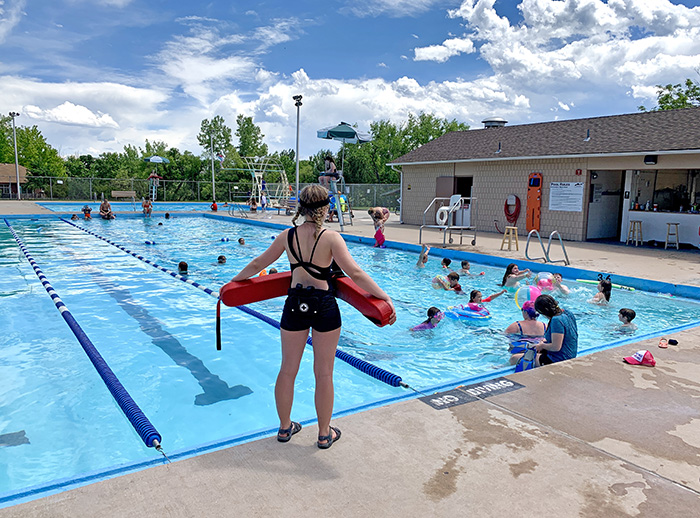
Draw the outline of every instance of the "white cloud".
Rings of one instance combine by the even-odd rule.
[[[83,126],[96,127],[119,128],[118,124],[114,121],[110,115],[98,112],[96,114],[84,106],[78,105],[66,101],[62,104],[52,109],[42,109],[36,106],[28,105],[23,108],[23,112],[27,114],[28,117],[49,122],[58,122],[62,123]]]
[[[379,62],[377,65],[377,67],[384,68],[388,68],[388,66],[383,62]]]
[[[450,57],[465,53],[469,54],[475,52],[475,47],[473,43],[470,39],[455,38],[446,40],[441,45],[433,45],[425,47],[418,47],[414,49],[415,54],[414,61],[435,61],[441,63],[446,62]]]
[[[396,17],[409,16],[414,16],[426,12],[434,5],[441,2],[439,0],[356,0],[348,3],[348,6],[343,10],[347,10],[360,17],[378,16],[384,14]]]
[[[27,0],[0,0],[0,45],[4,42],[15,26],[19,24]]]
[[[524,20],[516,25],[496,13],[493,0],[465,0],[459,8],[449,11],[449,16],[463,20],[465,28],[479,47],[480,57],[493,69],[493,79],[505,88],[517,89],[532,97],[546,90],[570,90],[584,96],[591,85],[596,85],[596,91],[624,88],[636,95],[649,94],[644,85],[681,81],[683,77],[692,77],[700,64],[700,7],[692,9],[663,0],[525,0],[518,6]],[[449,53],[435,45],[427,48],[436,62],[450,57]]]

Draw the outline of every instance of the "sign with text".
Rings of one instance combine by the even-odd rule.
[[[449,391],[434,394],[430,396],[426,396],[419,399],[432,407],[439,410],[467,403],[491,396],[505,393],[525,387],[523,385],[512,381],[503,377],[467,386],[461,386]]]
[[[549,201],[549,210],[554,211],[563,211],[578,212],[582,211],[583,206],[584,182],[550,182]]]

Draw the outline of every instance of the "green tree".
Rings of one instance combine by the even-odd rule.
[[[197,137],[199,143],[204,150],[204,156],[210,159],[212,145],[214,154],[227,152],[231,146],[232,133],[230,128],[226,125],[223,117],[217,115],[210,122],[207,118],[201,122],[200,131]]]
[[[395,124],[387,120],[382,120],[372,123],[370,127],[372,141],[361,145],[349,144],[345,146],[345,153],[344,174],[346,182],[353,183],[398,183],[400,178],[399,173],[385,165],[394,159],[413,150],[450,131],[464,131],[469,129],[468,125],[455,120],[441,119],[431,114],[421,113],[417,116],[410,114],[406,122],[400,125]]]
[[[0,163],[14,163],[14,152],[12,132],[12,118],[8,116],[0,116]]]
[[[650,111],[660,111],[696,107],[700,107],[700,83],[687,78],[684,84],[677,84],[657,85],[657,106]],[[648,111],[645,106],[638,106],[639,111]]]
[[[65,176],[65,165],[57,150],[48,144],[36,125],[31,127],[17,127],[16,130],[18,157],[19,164],[25,166],[34,176]]]
[[[262,133],[260,128],[253,123],[253,118],[244,116],[243,114],[239,114],[237,118],[237,129],[235,133],[239,140],[238,152],[241,157],[260,157],[268,155],[268,147],[263,142],[264,135]]]

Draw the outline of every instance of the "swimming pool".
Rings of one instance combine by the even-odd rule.
[[[277,428],[273,389],[279,363],[279,331],[234,308],[223,308],[223,351],[216,352],[214,334],[214,299],[60,220],[50,219],[10,221],[63,300],[141,408],[163,436],[163,446],[169,455],[185,454]],[[17,247],[6,226],[0,233],[0,321],[5,331],[0,341],[0,397],[4,411],[0,421],[0,436],[12,445],[0,446],[0,494],[8,501],[28,487],[81,477],[162,462],[153,451],[145,447],[122,414]],[[394,298],[398,316],[397,325],[379,330],[342,302],[344,326],[339,348],[401,376],[411,386],[421,391],[494,372],[508,361],[506,342],[500,331],[520,315],[511,297],[502,296],[489,305],[494,317],[485,325],[445,319],[435,330],[414,334],[407,329],[425,319],[425,311],[431,304],[443,308],[465,300],[455,294],[431,289],[430,279],[439,272],[439,259],[434,257],[424,270],[415,270],[416,253],[348,244],[354,257]],[[278,230],[202,217],[169,219],[124,218],[111,221],[96,220],[77,223],[173,270],[181,259],[189,263],[190,277],[215,290],[268,245]],[[610,308],[586,304],[596,287],[569,282],[573,294],[561,302],[578,317],[581,351],[627,338],[617,330],[617,309],[632,306],[642,333],[700,321],[700,305],[695,301],[636,292],[614,291]],[[412,392],[381,383],[342,362],[336,362],[336,411],[352,411],[393,398],[410,396]],[[306,354],[300,370],[294,408],[294,418],[308,422],[314,419],[312,355]],[[472,270],[487,273],[461,283],[488,293],[496,291],[504,269],[473,264]],[[284,300],[276,299],[252,305],[256,310],[278,319]],[[228,257],[225,267],[216,263],[218,254]],[[274,265],[285,271],[289,265],[282,259]],[[237,237],[245,237],[246,245],[237,244]]]
[[[158,201],[153,203],[153,212],[210,212],[210,202],[164,202]],[[93,216],[98,215],[99,211],[100,202],[37,202],[37,204],[55,212],[69,212],[76,213],[82,217],[81,210],[83,206],[87,205],[91,207],[93,212]],[[142,212],[141,201],[137,199],[135,203],[129,202],[109,202],[114,212]],[[227,210],[228,206],[219,205],[219,210],[223,212]]]

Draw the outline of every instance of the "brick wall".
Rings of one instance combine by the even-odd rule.
[[[424,210],[435,196],[435,184],[437,176],[473,176],[473,196],[477,198],[476,219],[472,219],[479,231],[495,231],[494,220],[498,220],[500,230],[507,224],[504,213],[504,203],[509,194],[516,194],[521,200],[520,215],[516,224],[521,235],[527,235],[525,220],[527,197],[527,180],[531,172],[542,172],[543,181],[540,234],[546,238],[552,230],[558,230],[563,239],[580,241],[585,239],[588,192],[587,159],[568,159],[530,160],[512,160],[414,166],[403,166],[404,178],[404,190],[402,194],[404,223],[421,225]],[[581,212],[549,211],[549,182],[559,182],[585,182],[583,202]],[[578,168],[584,173],[579,177],[575,173]]]

